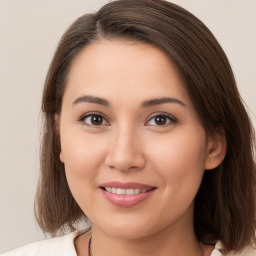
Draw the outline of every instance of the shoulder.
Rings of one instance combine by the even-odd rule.
[[[227,254],[226,256],[256,256],[256,248],[252,246],[248,246],[246,247],[242,250],[238,252],[232,252],[232,251]]]
[[[217,242],[216,246],[215,244],[215,249],[211,255],[212,256],[256,256],[256,247],[251,245],[244,248],[240,251],[237,252],[231,251],[227,253],[223,253],[223,247],[221,243],[222,242]]]
[[[5,253],[0,255],[1,256],[54,256],[59,255],[66,256],[64,255],[71,256],[77,256],[74,244],[74,239],[79,235],[85,232],[84,230],[79,230],[66,235],[65,235],[61,237],[57,237],[33,243]]]

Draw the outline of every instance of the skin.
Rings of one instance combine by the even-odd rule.
[[[75,244],[78,255],[87,255],[88,238],[93,235],[92,246],[93,256],[152,255],[164,256],[169,255],[210,255],[213,247],[201,244],[194,235],[193,220],[194,199],[199,188],[205,170],[214,168],[222,162],[226,151],[224,139],[219,136],[209,137],[202,126],[177,70],[168,57],[158,49],[144,43],[115,40],[102,40],[84,48],[72,65],[63,99],[61,115],[57,117],[60,127],[61,150],[60,159],[65,165],[67,180],[74,198],[92,223],[92,231],[77,238]],[[136,182],[151,185],[157,188],[150,197],[137,205],[127,208],[120,207],[112,204],[104,197],[99,185],[109,181]],[[169,97],[177,100],[146,107],[141,104],[149,99]],[[80,98],[86,95],[103,98],[108,101],[109,106],[84,101]],[[102,116],[95,125],[92,121],[91,113]],[[163,117],[162,123],[157,122],[156,116],[163,113],[171,117]]]

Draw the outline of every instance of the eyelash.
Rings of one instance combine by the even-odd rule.
[[[170,120],[169,121],[169,122],[163,125],[154,125],[157,126],[164,127],[170,124],[171,123],[175,123],[177,122],[177,118],[171,115],[166,113],[161,112],[159,113],[155,113],[153,114],[149,117],[147,122],[145,123],[147,123],[157,117],[163,117]]]
[[[109,125],[110,125],[108,121],[106,121],[107,119],[102,113],[96,112],[90,112],[92,113],[87,113],[80,118],[79,119],[78,121],[85,124],[86,125],[90,127],[98,128],[99,127],[103,125],[107,125],[106,124],[96,125],[85,123],[85,120],[86,118],[96,116],[101,118],[107,122],[108,124]]]
[[[88,126],[91,127],[97,128],[103,125],[109,126],[110,124],[107,120],[107,119],[102,113],[96,112],[92,112],[84,115],[81,118],[80,117],[78,121],[84,123]],[[160,112],[161,113],[157,113],[153,114],[149,117],[147,122],[146,122],[146,126],[150,126],[151,125],[147,125],[150,121],[157,117],[163,117],[169,120],[166,124],[160,125],[152,125],[155,126],[164,127],[170,124],[171,123],[175,123],[177,122],[177,118],[171,115],[166,113]],[[89,117],[93,117],[93,116],[102,118],[107,124],[94,125],[92,124],[85,123],[85,119]]]

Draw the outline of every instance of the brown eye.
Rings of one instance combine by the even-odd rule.
[[[81,121],[90,126],[96,126],[107,125],[107,122],[103,116],[94,114],[89,114],[91,115],[84,116],[81,120]]]
[[[167,125],[171,123],[176,123],[177,121],[178,120],[174,117],[170,115],[166,114],[159,114],[154,116],[146,123],[147,127],[148,125],[153,126],[163,126]]]
[[[95,115],[93,116],[91,116],[91,124],[94,125],[101,125],[103,122],[103,118],[101,116]]]
[[[155,123],[158,125],[165,125],[167,122],[167,117],[163,116],[159,116],[155,117]]]

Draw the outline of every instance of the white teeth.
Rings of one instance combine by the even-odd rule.
[[[136,188],[135,190],[134,188],[134,192],[135,194],[139,194],[140,193],[140,189]]]
[[[105,187],[105,190],[108,192],[120,195],[132,195],[142,193],[148,192],[147,191],[151,189],[141,189],[137,188],[133,189],[127,189],[117,188]]]
[[[134,189],[126,189],[126,193],[124,194],[129,195],[133,195],[134,193]]]
[[[105,188],[107,192],[111,192],[113,190],[109,187],[107,187]]]
[[[116,194],[123,195],[125,194],[125,189],[117,188],[116,190]]]

